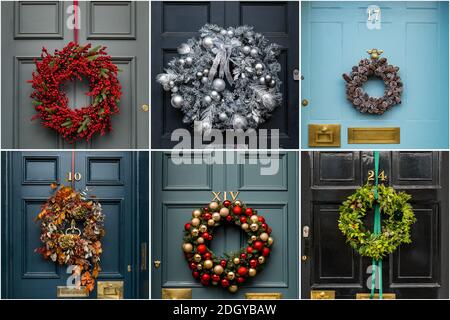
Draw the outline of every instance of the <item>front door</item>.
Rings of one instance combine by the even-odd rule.
[[[354,299],[357,293],[368,293],[367,281],[370,276],[371,259],[361,257],[346,244],[344,237],[338,228],[338,209],[341,203],[359,187],[367,181],[369,170],[374,170],[373,152],[302,152],[302,226],[309,226],[309,235],[302,238],[302,298],[309,298],[314,290],[319,293],[329,290],[335,291],[336,298]],[[380,172],[384,172],[385,184],[393,187],[398,191],[404,191],[412,195],[411,204],[417,219],[411,230],[412,243],[403,245],[383,261],[383,293],[395,293],[397,299],[414,298],[448,298],[448,165],[448,152],[418,152],[402,151],[400,152],[380,152]],[[369,213],[366,222],[368,227],[372,229],[373,214]]]
[[[360,1],[303,1],[301,10],[302,32],[302,99],[308,102],[302,109],[302,148],[308,148],[308,124],[341,124],[341,148],[366,148],[373,149],[375,144],[348,144],[348,128],[384,127],[400,128],[400,144],[380,144],[375,148],[429,148],[444,149],[448,147],[448,1],[399,1],[395,2],[385,1],[364,2]],[[361,114],[346,98],[345,83],[342,77],[343,73],[349,74],[354,66],[363,58],[369,57],[366,51],[373,48],[384,50],[382,57],[386,57],[389,63],[400,67],[399,73],[404,85],[402,103],[393,107],[382,115]],[[384,84],[376,78],[365,83],[364,88],[371,96],[384,96]],[[394,139],[382,138],[382,131],[375,133],[362,134],[366,143],[375,138],[387,142]],[[368,6],[378,6],[379,11],[371,11],[369,26]]]
[[[149,104],[148,76],[149,64],[149,5],[147,1],[79,1],[79,43],[83,45],[89,43],[94,47],[103,45],[115,64],[122,70],[119,74],[119,80],[122,87],[122,97],[119,105],[120,113],[112,117],[113,130],[103,136],[97,135],[88,143],[81,140],[73,145],[68,144],[52,130],[41,126],[38,119],[31,121],[32,116],[36,114],[30,95],[33,87],[27,82],[35,69],[34,59],[40,59],[42,47],[46,47],[51,54],[56,49],[61,49],[74,39],[73,30],[69,29],[66,22],[73,19],[72,1],[2,1],[2,55],[2,147],[10,149],[48,149],[69,148],[118,149],[147,148],[149,124],[148,109],[141,106]],[[86,106],[92,102],[85,94],[89,87],[87,81],[75,81],[66,85],[70,107]]]
[[[69,185],[67,178],[72,166],[72,152],[3,152],[2,157],[2,168],[4,175],[2,186],[3,205],[2,216],[4,250],[2,255],[3,283],[3,298],[57,298],[57,286],[65,286],[69,274],[66,266],[59,266],[52,262],[45,260],[34,250],[40,246],[40,225],[35,220],[41,206],[53,192],[49,185],[54,182]],[[146,257],[139,257],[138,223],[146,224],[148,212],[144,207],[139,208],[135,195],[142,186],[136,182],[137,169],[133,172],[132,167],[139,168],[139,157],[142,163],[146,157],[132,152],[75,152],[75,189],[82,190],[88,186],[90,195],[94,195],[101,204],[105,215],[105,228],[106,234],[102,241],[103,251],[100,264],[102,269],[96,283],[103,281],[123,281],[124,298],[134,298],[147,296],[142,290],[139,279],[146,279],[141,259]],[[97,297],[97,289],[89,296],[93,298]],[[141,163],[145,175],[145,167],[149,164]]]
[[[266,156],[247,155],[231,152],[227,155],[239,157],[242,161],[246,160],[246,164],[238,164],[237,160],[230,164],[206,164],[210,158],[201,154],[192,154],[193,163],[178,165],[170,152],[152,152],[152,243],[152,298],[161,298],[165,289],[185,289],[192,290],[192,298],[197,299],[214,298],[221,299],[244,298],[253,293],[268,293],[270,297],[298,298],[298,171],[298,155],[294,152],[285,152],[271,159],[280,165],[273,175],[261,175],[261,168],[268,166],[263,161],[268,160]],[[266,220],[273,230],[274,245],[265,269],[235,294],[229,293],[226,289],[214,287],[203,287],[200,282],[194,279],[182,252],[184,224],[192,218],[191,212],[195,209],[202,208],[213,199],[212,191],[226,191],[239,192],[239,199],[259,212]],[[237,251],[246,244],[246,238],[240,230],[234,226],[224,227],[216,229],[210,247],[218,256]],[[258,159],[258,164],[248,164],[250,158]]]
[[[270,42],[276,43],[282,46],[281,54],[279,60],[281,67],[280,78],[282,82],[281,91],[283,95],[283,104],[275,110],[271,118],[260,128],[271,129],[279,129],[281,147],[294,149],[298,148],[298,103],[299,95],[298,80],[293,74],[298,67],[299,43],[298,31],[299,19],[299,7],[297,1],[256,2],[234,1],[212,1],[192,2],[152,1],[151,5],[152,25],[152,72],[151,76],[153,113],[152,114],[152,148],[166,148],[173,147],[177,142],[171,141],[171,133],[177,128],[190,128],[182,122],[183,113],[170,106],[170,96],[155,80],[157,74],[162,72],[169,61],[177,55],[176,48],[190,38],[199,36],[198,30],[206,23],[227,27],[232,26],[246,25],[253,26],[255,31],[263,33]]]

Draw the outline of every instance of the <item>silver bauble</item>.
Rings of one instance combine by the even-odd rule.
[[[260,79],[259,77],[259,82],[261,85],[265,85],[266,84],[265,77],[261,77]]]
[[[182,96],[180,95],[173,95],[171,99],[171,104],[174,108],[178,109],[182,107],[184,101]]]
[[[169,85],[171,89],[172,88],[175,86],[175,82],[173,81],[169,81]]]
[[[219,78],[218,78],[214,80],[212,84],[213,89],[219,92],[223,92],[221,91],[225,90],[226,84],[224,80]]]
[[[204,69],[203,71],[203,75],[206,76],[210,75],[209,74],[209,69]]]
[[[243,53],[248,55],[250,53],[251,49],[249,46],[244,46],[242,49],[242,51]]]
[[[242,73],[241,76],[242,79],[245,79],[246,78],[246,74],[244,73]]]
[[[233,37],[234,36],[234,32],[232,30],[228,30],[227,33],[227,34],[229,37]]]
[[[181,66],[184,66],[186,61],[183,59],[179,59],[179,61],[178,61]]]
[[[220,31],[221,36],[222,35],[226,35],[227,34],[227,30],[223,29]]]
[[[171,90],[172,93],[174,93],[178,92],[179,88],[176,86],[174,86]]]
[[[203,46],[208,49],[212,48],[214,44],[213,41],[214,40],[210,37],[205,37],[202,42]]]
[[[188,57],[185,59],[186,65],[190,66],[191,64],[192,66],[193,61],[193,58],[192,57]]]
[[[208,82],[208,78],[204,76],[205,77],[202,77],[201,81],[203,84],[207,84]]]
[[[243,129],[243,130],[247,128],[247,120],[243,117],[239,115],[235,115],[233,119],[233,128],[236,129]]]
[[[261,70],[256,70],[256,74],[258,75],[262,75],[263,73],[263,71]]]
[[[256,48],[252,48],[250,52],[250,55],[253,57],[257,57],[258,55],[258,49]]]
[[[191,52],[191,49],[189,45],[185,43],[181,44],[177,49],[178,53],[182,55],[187,54]]]
[[[203,77],[203,73],[201,72],[197,72],[196,74],[197,78],[202,78]]]
[[[262,104],[266,107],[270,109],[273,109],[275,106],[275,100],[273,95],[269,93],[264,93],[261,98]]]
[[[163,87],[164,90],[166,91],[170,91],[171,89],[169,85],[168,84],[164,84]]]
[[[264,69],[264,65],[260,63],[257,63],[255,66],[255,70],[257,70],[258,72],[258,70],[262,71]]]
[[[274,88],[276,85],[275,79],[274,81],[273,79],[269,82],[268,86],[271,88]]]
[[[210,92],[210,94],[211,98],[217,101],[220,100],[220,96],[218,92],[214,90]]]
[[[224,112],[223,112],[219,114],[219,119],[222,121],[226,121],[228,118],[227,114]]]
[[[272,76],[270,75],[266,75],[265,78],[266,83],[270,83],[271,79],[272,81]]]
[[[212,100],[213,99],[209,96],[205,96],[203,99],[204,106],[205,105],[207,105],[211,104]]]

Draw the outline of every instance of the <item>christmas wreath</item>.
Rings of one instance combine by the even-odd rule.
[[[384,51],[375,49],[366,51],[371,55],[371,59],[362,59],[357,66],[353,66],[350,75],[343,74],[343,77],[346,82],[346,91],[347,99],[352,103],[354,107],[362,113],[376,114],[380,115],[394,106],[401,103],[401,97],[403,89],[403,84],[399,75],[398,76],[399,67],[391,65],[389,65],[386,58],[379,58],[380,54]],[[378,98],[370,97],[364,90],[362,85],[372,77],[378,77],[383,80],[385,87],[384,96]]]
[[[42,126],[54,129],[67,141],[71,143],[84,138],[89,141],[94,134],[99,132],[102,136],[106,130],[112,131],[111,115],[119,113],[118,105],[121,95],[121,88],[117,76],[119,69],[112,62],[111,58],[105,51],[106,47],[98,46],[91,49],[91,43],[84,46],[71,42],[61,50],[55,50],[54,54],[49,54],[46,48],[42,48],[41,61],[35,61],[36,70],[32,75],[32,80],[28,81],[32,86],[34,90],[31,95],[37,113],[32,119],[40,118]],[[69,100],[63,89],[63,84],[67,81],[82,80],[84,76],[89,80],[90,91],[85,94],[93,98],[92,104],[78,109],[70,109]]]
[[[61,265],[74,266],[79,267],[73,269],[73,273],[80,276],[80,280],[77,286],[83,285],[89,293],[94,290],[95,280],[101,270],[99,263],[102,250],[101,240],[105,234],[104,225],[104,215],[100,204],[86,199],[86,191],[78,192],[67,186],[61,186],[48,200],[42,207],[36,219],[41,221],[41,234],[40,239],[43,244],[40,248],[36,249],[43,257]],[[82,224],[83,231],[77,228],[77,224]]]
[[[383,185],[374,186],[367,184],[361,187],[344,202],[339,209],[340,216],[338,225],[341,232],[345,235],[350,246],[357,251],[360,255],[372,258],[378,260],[391,253],[402,243],[411,243],[410,232],[411,225],[416,221],[411,205],[407,202],[411,199],[411,196],[403,192],[397,192],[391,187],[387,187]],[[365,227],[363,220],[366,215],[367,211],[373,207],[376,201],[378,201],[380,208],[381,216],[383,217],[380,234],[374,234]],[[374,197],[375,188],[378,188],[378,200]]]
[[[226,200],[222,204],[212,201],[208,207],[193,211],[191,221],[186,223],[184,241],[182,248],[194,278],[199,279],[202,285],[207,286],[213,285],[228,288],[229,292],[234,293],[249,277],[253,277],[264,268],[266,260],[270,253],[270,248],[273,243],[273,239],[270,235],[272,231],[265,221],[264,217],[258,215],[256,210],[246,206],[238,200],[234,202]],[[237,224],[247,234],[248,246],[235,253],[229,253],[222,256],[218,256],[208,248],[207,244],[213,239],[214,229],[223,223]]]
[[[170,61],[165,72],[157,76],[157,81],[162,85],[164,90],[171,91],[171,105],[184,113],[183,122],[191,124],[195,121],[200,121],[202,125],[194,128],[198,131],[207,133],[212,129],[239,129],[256,128],[271,116],[272,111],[281,104],[282,98],[280,91],[281,80],[277,77],[281,67],[277,59],[280,52],[280,46],[272,43],[268,45],[268,41],[261,33],[253,32],[253,27],[245,26],[222,28],[216,25],[207,24],[200,29],[200,37],[191,39],[178,47],[178,52],[181,56]]]

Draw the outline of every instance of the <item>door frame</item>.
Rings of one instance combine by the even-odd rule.
[[[132,228],[132,233],[131,237],[134,244],[132,247],[132,271],[130,289],[131,287],[131,298],[147,299],[149,296],[148,285],[149,273],[147,260],[148,254],[148,231],[147,229],[149,218],[149,202],[148,198],[149,190],[148,174],[149,166],[149,151],[136,151],[134,152],[129,152],[132,165],[130,193],[132,194],[131,205],[131,209],[137,213],[131,218]],[[13,264],[12,253],[10,249],[12,242],[13,232],[11,223],[14,205],[12,205],[13,191],[12,171],[14,167],[13,158],[14,153],[23,153],[20,151],[1,151],[1,223],[2,227],[1,234],[2,251],[1,262],[1,299],[9,299],[13,298],[13,278],[14,274],[10,271],[14,268]],[[56,154],[69,151],[50,151]],[[93,151],[78,151],[81,153],[93,153]],[[144,248],[140,247],[143,243],[147,244]],[[139,197],[141,193],[148,196]],[[99,151],[100,154],[106,151]],[[146,250],[145,255],[142,250]],[[146,259],[145,264],[142,259]]]

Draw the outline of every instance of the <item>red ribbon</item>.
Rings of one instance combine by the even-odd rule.
[[[72,151],[72,155],[71,168],[71,183],[72,189],[75,189],[75,153],[76,152]]]
[[[74,41],[77,45],[78,43],[78,35],[79,25],[78,8],[78,0],[74,0],[73,2],[74,10],[74,18],[75,22],[74,29]]]

